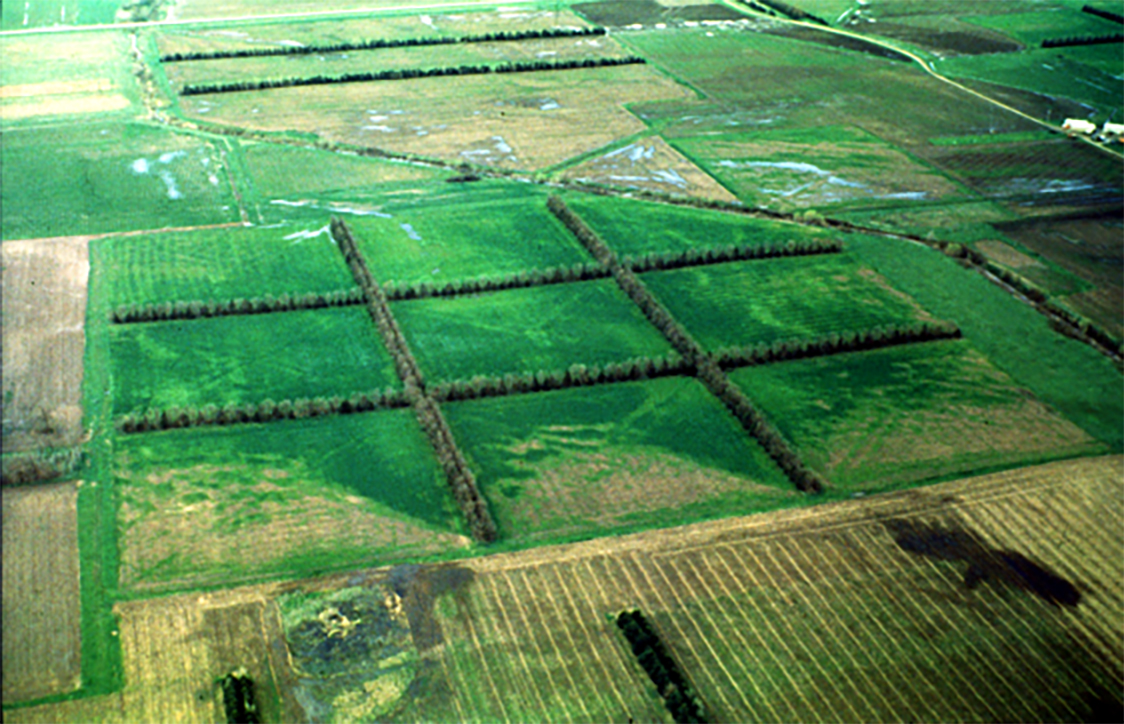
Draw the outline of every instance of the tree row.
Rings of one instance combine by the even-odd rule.
[[[380,391],[360,392],[345,398],[341,396],[289,399],[277,402],[267,399],[259,403],[231,403],[221,406],[211,404],[200,407],[185,406],[162,409],[151,409],[142,413],[128,413],[116,419],[115,426],[119,432],[131,434],[182,428],[272,422],[368,412],[380,409],[404,408],[410,404],[405,391],[389,389]]]
[[[520,41],[525,40],[606,35],[606,30],[601,27],[583,28],[560,28],[492,33],[468,36],[448,37],[420,37],[400,39],[379,39],[360,42],[310,46],[292,46],[230,50],[225,51],[174,53],[160,56],[163,63],[292,55],[305,55],[396,48],[492,42]]]
[[[1104,19],[1122,24],[1124,24],[1124,15],[1123,15],[1105,10],[1101,10],[1087,4],[1082,7],[1082,11]]]
[[[366,295],[368,310],[405,386],[405,392],[445,474],[453,495],[465,518],[474,539],[486,543],[494,541],[497,536],[497,529],[477,486],[475,478],[458,446],[437,402],[426,393],[424,379],[416,360],[390,309],[387,296],[374,280],[353,236],[345,223],[337,217],[332,217],[330,231],[354,276],[356,282]]]
[[[193,319],[237,315],[246,315],[358,305],[365,301],[364,292],[358,288],[322,293],[309,293],[302,295],[291,295],[284,293],[277,297],[270,295],[252,298],[241,298],[230,300],[203,300],[140,304],[119,305],[110,313],[110,321],[119,324],[144,322]]]
[[[689,365],[693,366],[697,377],[717,397],[722,401],[743,426],[763,447],[799,490],[806,492],[820,492],[823,488],[823,481],[816,473],[806,467],[795,452],[777,431],[728,378],[711,356],[707,355],[686,329],[664,308],[634,272],[622,265],[615,254],[600,237],[557,196],[548,198],[548,207],[589,251],[600,262],[607,266],[620,287],[633,301]]]
[[[631,359],[618,363],[609,363],[603,366],[575,364],[563,370],[542,370],[533,373],[507,374],[501,377],[475,376],[471,378],[439,383],[430,387],[429,392],[437,401],[456,401],[558,390],[584,386],[650,379],[687,374],[693,371],[690,365],[677,354],[664,357],[648,357]]]
[[[622,611],[616,618],[616,624],[625,637],[633,654],[654,685],[675,722],[682,724],[704,724],[707,720],[706,710],[691,683],[684,675],[656,632],[640,610]]]
[[[826,26],[830,24],[821,18],[779,0],[757,0],[755,2],[752,1],[745,3],[752,6],[758,3],[797,21],[813,22]]]
[[[962,332],[953,322],[918,322],[877,328],[855,332],[833,333],[822,337],[804,340],[782,340],[774,343],[722,349],[715,352],[713,356],[716,363],[724,369],[767,364],[782,361],[833,355],[842,353],[866,351],[907,344],[960,338]]]
[[[1076,36],[1044,40],[1040,43],[1042,48],[1064,47],[1103,44],[1119,43],[1124,42],[1124,34],[1118,33],[1095,36]]]
[[[451,76],[569,70],[646,63],[640,56],[627,56],[619,58],[604,57],[556,61],[532,61],[509,63],[493,66],[475,66],[467,65],[433,68],[409,68],[360,73],[352,73],[335,76],[317,76],[301,78],[289,78],[209,84],[188,84],[180,91],[181,96],[264,90],[289,87],[364,82],[414,79]]]

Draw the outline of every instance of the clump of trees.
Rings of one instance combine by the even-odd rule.
[[[268,399],[258,403],[230,403],[220,406],[209,404],[201,407],[184,406],[130,413],[120,416],[115,422],[116,430],[127,434],[193,427],[259,423],[368,412],[376,410],[408,407],[410,402],[404,391],[389,388],[379,391],[358,392],[346,397],[339,396],[285,399],[278,402]]]
[[[158,321],[181,320],[237,315],[246,315],[358,305],[364,302],[365,296],[360,288],[329,292],[313,292],[301,295],[291,295],[284,293],[278,296],[266,295],[261,297],[220,300],[199,300],[157,303],[120,305],[114,308],[110,314],[110,322],[120,324]]]
[[[1044,40],[1040,43],[1042,48],[1064,47],[1103,44],[1119,43],[1124,42],[1124,34],[1118,33],[1094,36],[1076,36]]]
[[[244,668],[240,668],[219,679],[219,685],[222,696],[224,711],[228,724],[261,724],[261,715],[257,705],[253,682]]]
[[[959,338],[962,332],[954,323],[940,321],[895,325],[854,332],[834,333],[819,338],[800,340],[784,340],[769,344],[761,344],[720,350],[713,355],[715,360],[723,369],[765,364],[780,361],[822,356],[859,351],[866,351],[905,344]]]
[[[686,678],[651,625],[639,610],[623,611],[617,616],[616,623],[626,638],[634,655],[653,683],[675,721],[682,724],[695,723],[704,724],[707,720],[706,709],[691,684]]]
[[[266,48],[248,48],[224,51],[173,53],[160,56],[161,63],[292,55],[307,55],[395,48],[446,45],[466,43],[501,42],[556,38],[593,36],[604,35],[607,31],[602,27],[583,28],[554,28],[538,30],[506,31],[469,36],[452,37],[448,36],[406,38],[400,39],[378,39],[354,43],[339,43],[328,45],[304,46],[290,46]]]
[[[538,60],[502,64],[494,66],[476,66],[466,65],[423,69],[419,68],[410,68],[326,76],[256,80],[210,84],[188,84],[180,91],[181,96],[264,90],[289,87],[361,82],[366,82],[499,73],[515,73],[580,69],[646,63],[645,58],[633,55],[616,58],[603,57],[555,61]]]

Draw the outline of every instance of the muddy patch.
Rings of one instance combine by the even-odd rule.
[[[895,519],[884,523],[899,548],[911,554],[967,564],[962,584],[970,591],[985,583],[1016,589],[1033,595],[1055,606],[1077,606],[1081,599],[1081,592],[1075,584],[1017,552],[992,548],[973,532],[968,529],[948,524],[931,524],[915,520]]]

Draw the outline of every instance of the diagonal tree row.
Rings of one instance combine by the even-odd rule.
[[[368,310],[388,351],[394,360],[396,370],[405,387],[405,394],[436,453],[454,497],[464,516],[474,539],[486,543],[494,541],[497,536],[496,526],[478,489],[474,476],[457,444],[437,401],[427,393],[424,378],[410,349],[390,309],[387,298],[373,277],[349,229],[342,220],[333,217],[330,229],[358,285],[364,292]]]

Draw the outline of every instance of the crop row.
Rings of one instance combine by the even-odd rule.
[[[674,318],[652,294],[634,272],[622,265],[615,254],[600,237],[557,196],[548,198],[548,207],[589,251],[600,262],[607,266],[620,287],[687,362],[695,367],[697,378],[728,407],[746,431],[758,440],[768,455],[776,462],[798,489],[804,492],[820,492],[823,488],[823,482],[819,475],[805,466],[799,457],[778,432],[728,378],[711,356],[707,355],[686,329]]]
[[[366,296],[368,310],[388,351],[394,360],[399,376],[405,387],[406,399],[410,401],[444,472],[453,495],[465,517],[474,538],[485,543],[494,541],[497,536],[497,529],[477,486],[475,478],[456,442],[438,403],[425,392],[424,380],[417,362],[390,309],[387,297],[371,275],[365,259],[346,224],[336,216],[330,222],[330,231],[357,283]]]
[[[305,55],[395,48],[477,43],[517,41],[539,39],[594,36],[607,34],[603,27],[583,28],[557,28],[509,32],[499,32],[470,36],[448,37],[420,37],[400,39],[379,39],[355,43],[340,43],[329,45],[305,46],[292,46],[207,52],[174,53],[161,56],[160,62],[179,62],[291,55]]]
[[[368,412],[380,409],[402,408],[411,404],[403,390],[388,390],[356,393],[346,398],[338,396],[275,401],[267,399],[259,403],[232,403],[224,406],[208,405],[198,408],[188,406],[149,410],[141,414],[125,414],[115,421],[116,430],[127,434],[193,427],[259,423]]]
[[[181,92],[182,96],[265,90],[290,87],[439,77],[490,74],[569,70],[646,63],[645,59],[638,56],[628,56],[619,58],[602,57],[559,61],[541,61],[506,63],[494,66],[474,66],[468,65],[432,68],[411,68],[362,73],[353,73],[336,76],[317,76],[302,78],[289,78],[203,85],[185,85]]]

